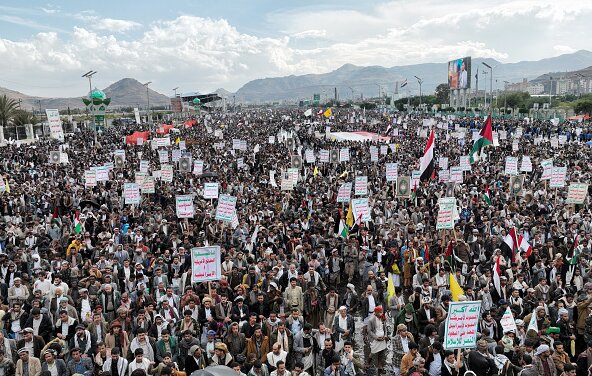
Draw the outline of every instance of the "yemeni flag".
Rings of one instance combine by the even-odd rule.
[[[421,182],[427,181],[431,179],[433,175],[434,171],[434,142],[435,138],[434,131],[432,128],[423,156],[420,160],[420,170],[421,174],[420,179]]]
[[[510,234],[513,230],[512,228],[510,231],[504,238],[500,246],[502,253],[505,257],[511,257],[513,261],[514,255],[514,246],[515,242],[511,234]]]
[[[519,235],[518,238],[518,248],[519,252],[525,252],[527,258],[531,256],[532,251],[532,247],[525,238],[521,235]]]
[[[76,211],[76,213],[74,223],[75,233],[78,234],[81,232],[82,228],[81,229],[81,224],[79,218],[79,211]]]
[[[488,206],[491,206],[491,200],[490,191],[488,186],[486,186],[485,189],[483,196],[483,199]]]
[[[500,276],[501,272],[500,263],[500,259],[499,256],[493,269],[494,274],[493,277],[493,282],[496,289],[500,297],[501,295],[502,297],[501,290],[501,285]]]
[[[474,142],[470,157],[470,162],[473,163],[478,160],[482,150],[485,146],[493,144],[492,127],[492,119],[490,114],[485,121],[484,125],[480,132],[480,138]]]

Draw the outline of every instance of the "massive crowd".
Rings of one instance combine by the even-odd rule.
[[[78,130],[63,141],[41,139],[34,143],[2,146],[0,209],[0,376],[147,375],[189,375],[210,365],[227,365],[240,376],[354,376],[360,374],[437,375],[588,375],[592,362],[592,281],[589,277],[592,246],[592,222],[588,196],[583,204],[566,204],[567,188],[553,189],[543,177],[542,160],[552,159],[555,166],[567,166],[567,182],[589,182],[591,149],[585,142],[592,131],[585,124],[493,119],[499,145],[487,147],[481,160],[464,173],[463,182],[452,185],[440,182],[438,167],[434,179],[418,186],[412,197],[397,197],[395,184],[385,180],[385,163],[398,162],[398,176],[408,176],[418,168],[430,128],[436,131],[435,160],[446,156],[452,167],[471,150],[471,131],[482,128],[483,119],[434,117],[346,109],[334,110],[330,118],[303,116],[301,110],[262,110],[227,113],[203,113],[190,129],[180,124],[170,133],[171,145],[154,149],[149,142],[128,145],[122,140],[134,131],[150,130],[148,124],[108,129],[95,140],[90,130]],[[141,161],[149,161],[149,172],[160,171],[159,150],[177,150],[182,140],[193,160],[204,160],[204,173],[181,172],[176,162],[172,183],[156,180],[155,193],[142,194],[139,206],[124,203],[123,183],[134,181]],[[451,299],[450,274],[454,275],[464,292],[457,300],[481,301],[477,348],[456,351],[447,349],[444,342],[446,320]],[[367,176],[371,221],[356,222],[345,233],[340,230],[350,208],[336,200],[338,187],[357,176]],[[192,283],[191,251],[194,247],[220,245],[221,280]],[[237,197],[237,224],[215,220],[216,200],[202,199],[205,182],[218,182],[220,192]],[[530,156],[534,170],[525,175],[522,193],[513,196],[504,169],[506,156]],[[436,230],[439,198],[453,192],[459,214],[451,230]],[[325,136],[327,125],[334,131],[368,131],[392,137],[390,141],[336,142]],[[111,168],[107,181],[85,187],[85,171],[114,161],[114,150],[125,150],[124,165]],[[503,251],[503,241],[512,228],[532,246],[532,253]],[[282,172],[293,165],[292,155],[302,155],[298,181],[290,191],[281,190]],[[176,218],[176,195],[194,195],[195,215],[187,220]],[[319,150],[335,150],[349,147],[349,162],[319,162]],[[500,322],[509,306],[517,329],[505,331]],[[68,154],[68,163],[54,163],[49,156],[55,150]],[[232,139],[246,140],[246,151],[232,150]],[[370,147],[390,146],[371,162]],[[495,286],[493,268],[500,264],[500,288]],[[306,163],[306,150],[315,152],[315,163]],[[562,135],[566,142],[551,146],[550,140]],[[481,199],[488,186],[491,203]],[[537,330],[528,330],[534,314]]]

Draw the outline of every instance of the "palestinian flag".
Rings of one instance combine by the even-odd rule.
[[[485,189],[483,196],[483,199],[488,206],[491,206],[491,200],[490,191],[488,186],[486,186]]]
[[[447,248],[444,255],[445,260],[448,261],[449,265],[452,266],[453,248],[453,244],[451,239],[448,244]]]
[[[79,211],[76,211],[76,213],[74,223],[75,233],[78,234],[81,232],[82,228],[81,229],[81,224],[79,218]]]
[[[576,265],[579,254],[579,250],[578,248],[579,242],[578,237],[576,234],[573,244],[571,248],[566,256],[566,259],[569,263],[569,265]]]
[[[420,170],[421,174],[420,179],[421,182],[427,181],[431,179],[434,172],[434,142],[435,138],[434,131],[432,128],[423,156],[420,160]]]
[[[345,239],[347,239],[348,234],[349,232],[349,228],[343,219],[340,219],[339,228],[339,235]]]
[[[485,146],[493,144],[492,125],[492,119],[490,114],[485,121],[484,125],[480,132],[480,138],[474,142],[470,157],[470,162],[473,163],[478,160],[482,150]]]
[[[417,183],[415,183],[413,188],[412,191],[412,200],[417,206]]]

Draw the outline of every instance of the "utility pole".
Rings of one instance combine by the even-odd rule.
[[[507,85],[509,85],[509,83],[508,81],[504,81],[505,86],[504,89],[504,115],[506,114],[507,96]]]
[[[484,107],[486,110],[487,106],[487,91],[486,84],[487,80],[485,78],[484,91]],[[488,75],[488,72],[486,71],[482,71],[483,76],[484,75]]]
[[[151,131],[152,129],[152,119],[150,111],[149,92],[149,86],[152,82],[150,80],[149,82],[142,84],[146,87],[147,99],[147,117],[150,116],[149,121]]]
[[[351,87],[349,87],[349,88],[351,92],[352,103],[353,103],[355,98],[354,97],[354,89]]]
[[[423,79],[417,76],[413,76],[416,78],[419,85],[420,103],[420,110],[422,107],[422,87]]]
[[[493,80],[493,69],[498,66],[493,66],[493,67],[484,62],[481,63],[488,68],[489,68],[490,72],[490,110],[491,110],[493,103]]]

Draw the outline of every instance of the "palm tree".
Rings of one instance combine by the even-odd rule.
[[[13,99],[8,97],[4,94],[4,95],[0,96],[0,125],[2,126],[7,125],[14,115],[14,113],[17,109],[19,103]]]
[[[18,109],[13,112],[12,120],[12,124],[16,126],[23,126],[26,124],[36,124],[38,121],[36,117],[32,114],[31,113],[21,109]]]

